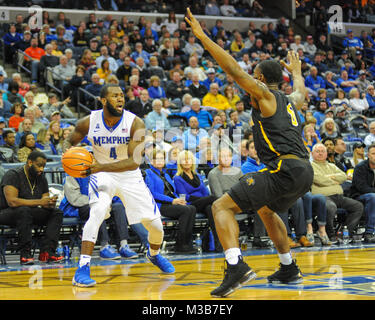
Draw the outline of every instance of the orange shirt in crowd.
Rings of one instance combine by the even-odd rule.
[[[10,128],[14,128],[17,132],[18,130],[18,126],[19,128],[20,123],[24,121],[24,117],[21,117],[19,116],[14,115],[10,117],[8,123],[8,127]]]
[[[25,53],[30,56],[30,57],[34,59],[38,60],[42,59],[40,58],[45,55],[45,50],[41,48],[38,47],[34,48],[30,46],[30,47],[25,50]],[[27,56],[26,58],[25,56],[25,60],[28,60]]]

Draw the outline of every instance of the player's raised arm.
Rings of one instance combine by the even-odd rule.
[[[82,141],[84,137],[88,134],[90,121],[90,116],[86,116],[78,121],[74,129],[67,139],[64,141],[63,146],[63,150],[66,150],[73,146],[77,145],[78,143]]]
[[[130,136],[130,140],[128,146],[128,159],[123,160],[111,163],[101,164],[96,162],[90,166],[90,174],[98,172],[119,172],[136,170],[141,164],[144,150],[144,142],[145,138],[146,130],[144,123],[140,118],[136,117],[135,118],[132,125]]]
[[[306,90],[304,78],[303,79],[301,68],[301,62],[299,58],[297,53],[291,50],[288,53],[287,59],[288,57],[289,64],[286,64],[285,61],[281,61],[281,65],[287,69],[291,73],[293,77],[293,93],[287,97],[295,104],[293,105],[299,110],[302,106],[305,100],[306,94]]]
[[[196,37],[201,41],[205,48],[212,56],[226,73],[231,75],[234,79],[243,89],[249,93],[258,100],[264,96],[264,90],[268,90],[267,89],[259,85],[259,81],[256,80],[242,69],[234,58],[219,46],[206,35],[203,31],[200,25],[198,20],[193,16],[189,8],[187,10],[187,15],[185,18],[186,22],[190,25],[193,32]]]

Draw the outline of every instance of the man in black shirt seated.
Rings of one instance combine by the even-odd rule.
[[[42,262],[59,262],[64,257],[57,257],[55,253],[60,232],[63,216],[62,212],[56,207],[57,196],[50,197],[49,192],[48,183],[43,173],[47,160],[45,155],[41,151],[34,150],[30,154],[25,165],[21,165],[19,168],[8,170],[5,174],[0,185],[0,224],[2,224],[16,227],[18,232],[18,245],[20,253],[20,263],[24,265],[30,265],[34,263],[31,253],[32,231],[33,225],[37,225],[46,226],[45,233],[45,237],[40,249],[39,260]]]

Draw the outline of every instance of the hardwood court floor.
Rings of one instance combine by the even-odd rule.
[[[71,281],[76,268],[72,262],[55,265],[36,265],[28,267],[20,267],[18,263],[11,263],[0,268],[0,300],[85,300],[210,300],[210,291],[219,285],[223,278],[224,258],[219,254],[206,254],[200,257],[194,255],[186,256],[169,255],[176,269],[176,273],[172,275],[161,274],[158,269],[142,258],[131,261],[123,259],[117,262],[93,259],[91,271],[92,276],[97,282],[96,287],[84,289],[71,286]],[[242,300],[342,300],[375,299],[375,245],[350,246],[325,248],[320,247],[296,249],[293,253],[304,276],[304,284],[291,286],[267,284],[266,277],[275,270],[279,262],[275,249],[261,250],[250,249],[245,252],[245,260],[256,272],[258,277],[231,295],[226,299]]]

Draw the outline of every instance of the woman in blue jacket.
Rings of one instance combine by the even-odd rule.
[[[210,194],[209,190],[204,183],[202,176],[196,173],[196,164],[195,157],[192,152],[185,150],[179,153],[177,164],[177,173],[174,178],[177,194],[185,194],[187,203],[195,207],[197,212],[205,214],[209,220],[209,224],[214,236],[215,244],[215,249],[218,253],[223,250],[218,239],[212,212],[212,203],[216,200],[214,196]]]
[[[146,176],[145,181],[153,196],[158,206],[162,216],[179,220],[179,227],[176,241],[175,252],[186,253],[195,253],[196,251],[192,245],[192,234],[195,221],[196,210],[194,206],[188,205],[184,199],[178,197],[173,181],[165,169],[165,155],[164,151],[154,149],[152,156],[150,168],[146,170]]]
[[[160,85],[160,78],[157,76],[155,75],[150,78],[150,86],[148,89],[149,95],[151,99],[157,99],[166,98],[166,94],[164,89]]]

